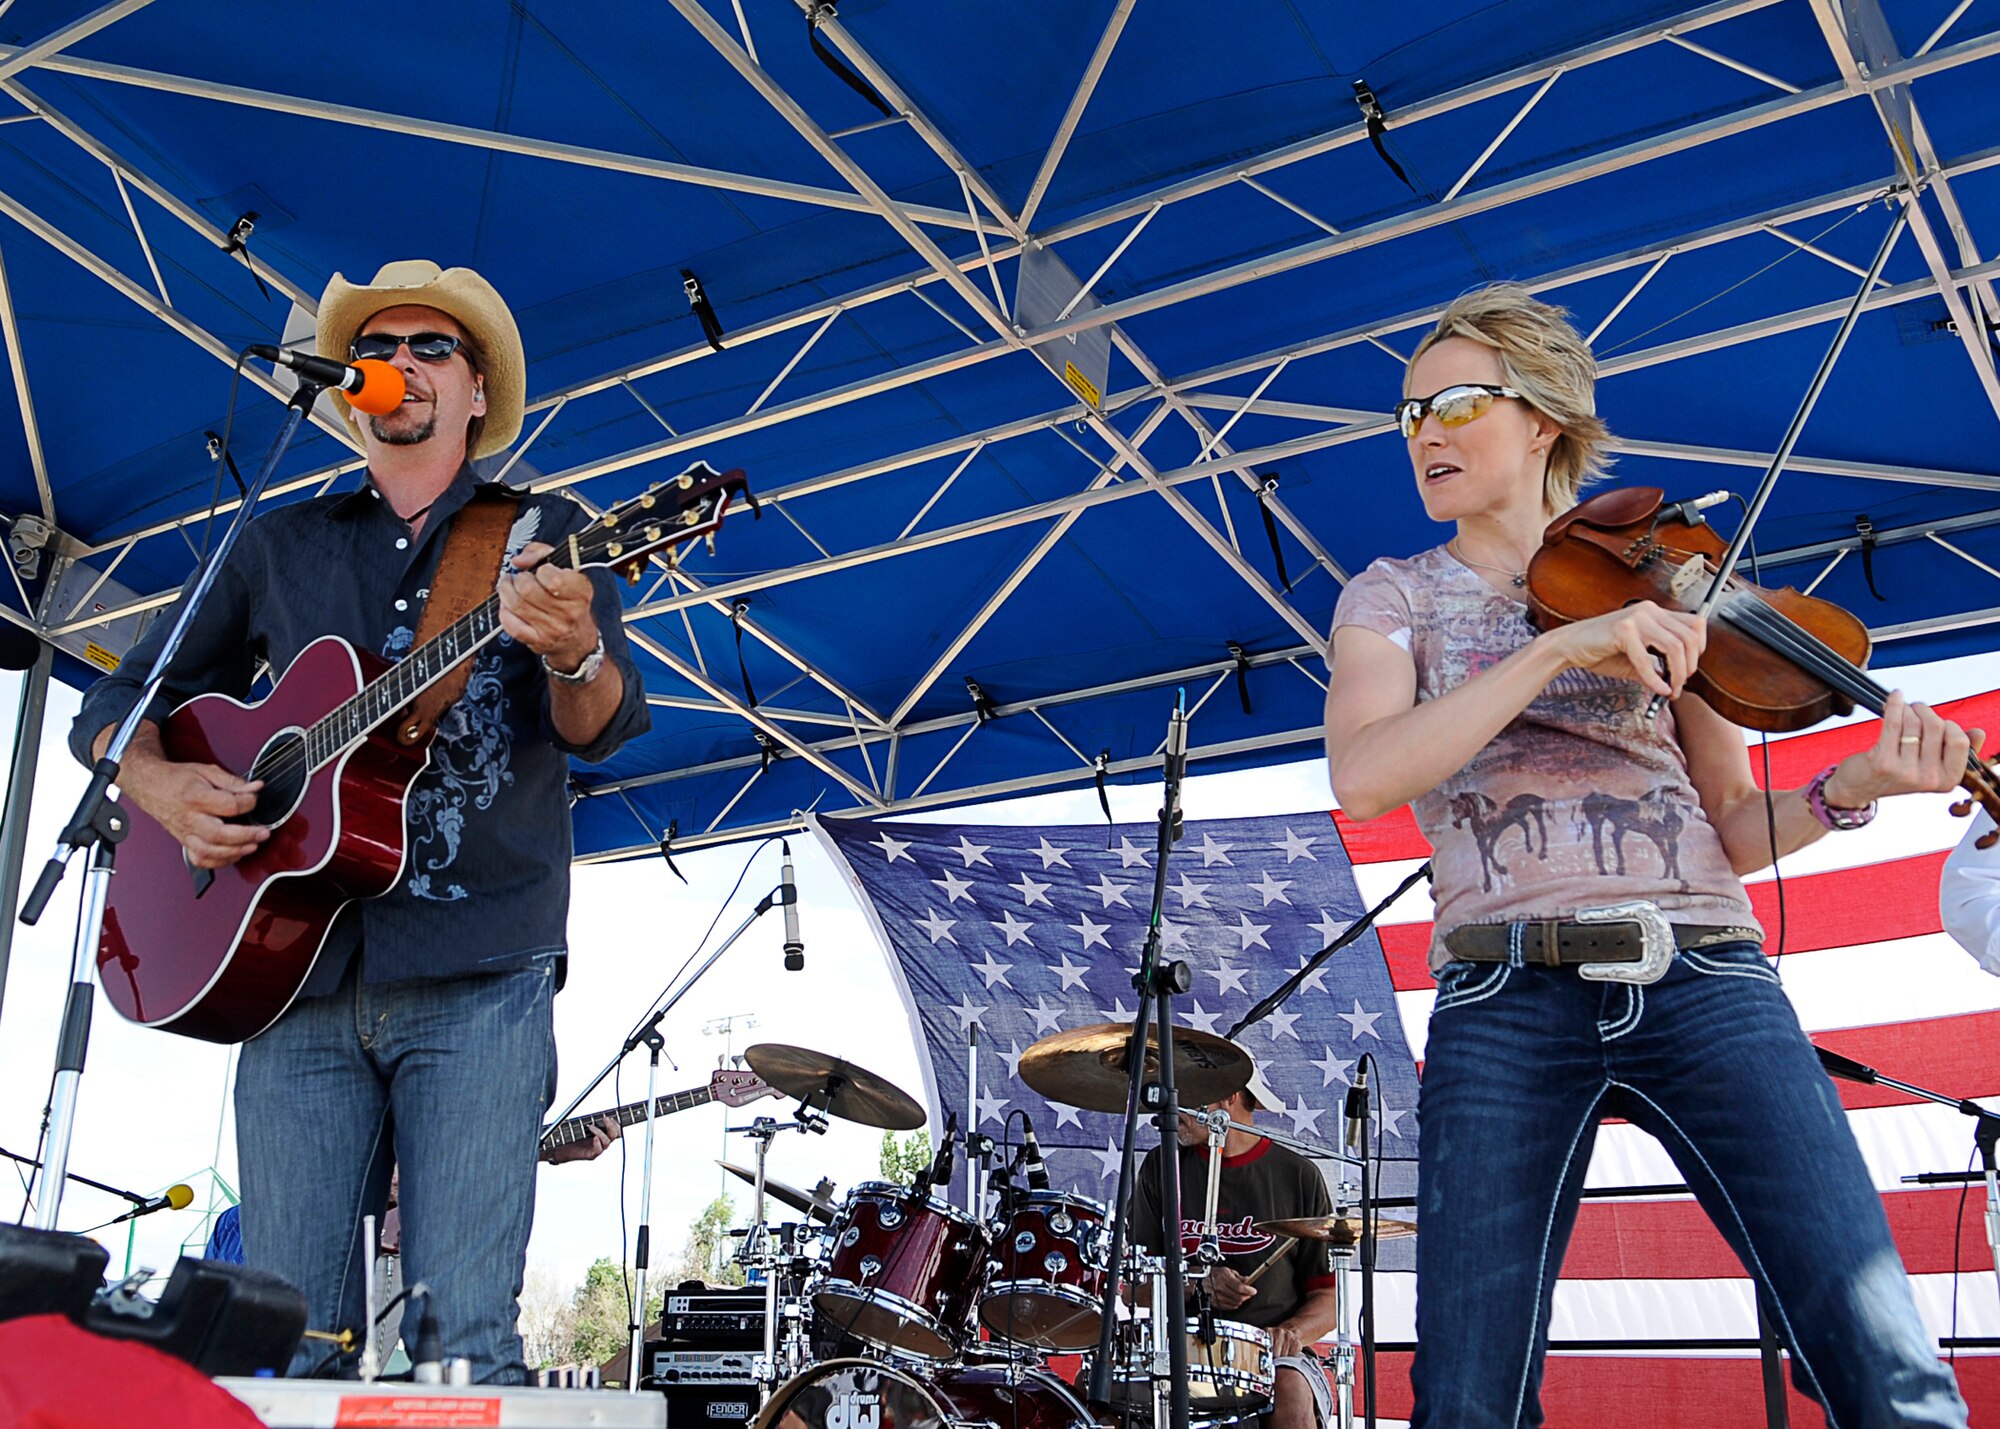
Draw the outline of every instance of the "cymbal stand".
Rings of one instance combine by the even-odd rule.
[[[65,1184],[99,971],[97,962],[116,847],[129,828],[126,812],[110,796],[128,748],[164,688],[166,674],[297,429],[325,387],[301,375],[279,429],[228,527],[202,564],[155,659],[138,698],[91,769],[91,778],[18,916],[29,927],[38,922],[73,856],[88,849],[90,855],[72,954],[71,978],[59,1033],[55,1071],[47,1115],[48,1141],[42,1174],[33,1185],[37,1228],[55,1230]],[[198,891],[214,878],[209,869],[190,869]]]
[[[1210,1286],[1211,1271],[1221,1262],[1218,1221],[1219,1183],[1224,1147],[1232,1123],[1225,1113],[1218,1111],[1200,1115],[1207,1128],[1208,1158],[1201,1237],[1196,1252],[1196,1268],[1189,1274],[1195,1283],[1200,1338],[1204,1344],[1213,1344],[1216,1338],[1214,1301]]]
[[[642,1042],[649,1050],[639,1223],[636,1238],[634,1299],[630,1308],[628,1348],[627,1393],[637,1394],[643,1377],[641,1361],[646,1314],[646,1286],[650,1255],[650,1232],[651,1198],[657,1113],[657,1078],[663,1042],[658,1026],[665,1013],[664,1007],[628,1040],[626,1051]]]
[[[738,1259],[747,1271],[762,1270],[765,1307],[762,1353],[753,1373],[767,1394],[784,1378],[777,1353],[778,1299],[779,1283],[786,1258],[786,1248],[774,1241],[766,1219],[767,1160],[772,1142],[785,1129],[825,1133],[827,1117],[802,1101],[792,1121],[780,1122],[770,1117],[758,1117],[747,1127],[730,1128],[733,1133],[747,1135],[756,1142],[756,1156],[752,1224],[744,1238]]]
[[[1173,995],[1192,986],[1188,964],[1160,959],[1168,856],[1182,831],[1181,784],[1185,774],[1188,724],[1183,694],[1176,702],[1165,743],[1163,803],[1159,814],[1151,914],[1137,978],[1138,1006],[1126,1052],[1129,1080],[1107,1265],[1122,1267],[1135,1162],[1137,1125],[1142,1105],[1154,1108],[1160,1143],[1162,1277],[1154,1283],[1153,1318],[1166,1317],[1167,1387],[1164,1404],[1155,1378],[1155,1423],[1158,1429],[1189,1429],[1189,1396],[1185,1260],[1181,1240],[1181,1192],[1174,1040]],[[1099,1340],[1088,1383],[1087,1402],[1094,1409],[1108,1408],[1119,1275],[1108,1275],[1100,1304]],[[1160,1045],[1156,1084],[1148,1086],[1149,1031],[1156,1020]],[[1155,1374],[1159,1345],[1155,1336]]]

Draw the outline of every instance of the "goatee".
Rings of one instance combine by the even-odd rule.
[[[391,426],[389,418],[381,416],[371,416],[369,420],[370,430],[379,441],[389,445],[415,445],[430,440],[435,432],[436,418],[434,412],[421,421],[401,428]],[[396,415],[402,414],[399,408]]]

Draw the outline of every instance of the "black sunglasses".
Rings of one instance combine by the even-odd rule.
[[[350,360],[392,360],[400,347],[407,345],[413,358],[427,363],[436,364],[445,362],[463,346],[463,339],[436,332],[421,332],[407,335],[388,333],[368,333],[357,336],[350,345]]]

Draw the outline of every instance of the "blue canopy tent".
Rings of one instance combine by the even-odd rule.
[[[1432,542],[1389,417],[1404,355],[1445,300],[1478,281],[1511,276],[1570,307],[1604,359],[1599,403],[1618,438],[1621,478],[1686,493],[1754,485],[1893,214],[1912,215],[1758,533],[1764,572],[1857,608],[1898,663],[1987,648],[2000,613],[2000,389],[1992,334],[2000,312],[2000,15],[1954,0],[1623,0],[1370,7],[1164,0],[928,7],[860,0],[807,17],[795,0],[678,0],[650,6],[467,5],[401,12],[376,35],[332,38],[295,8],[12,0],[0,16],[0,322],[15,400],[0,401],[0,499],[13,555],[0,616],[55,644],[57,674],[76,683],[119,654],[189,574],[210,510],[233,350],[300,331],[326,278],[417,255],[480,267],[516,307],[529,353],[531,412],[505,476],[605,507],[699,458],[748,470],[765,510],[628,592],[655,729],[576,781],[578,850],[599,859],[745,837],[813,805],[830,817],[888,813],[1107,778],[1149,778],[1173,688],[1188,689],[1198,770],[1297,758],[1316,748],[1325,630],[1348,573]],[[357,453],[324,406],[274,483],[276,503],[358,482]],[[236,422],[238,458],[250,466],[282,410],[256,372]],[[707,344],[682,286],[696,274],[725,332]]]

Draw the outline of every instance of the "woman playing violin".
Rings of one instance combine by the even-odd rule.
[[[1970,736],[1922,705],[1890,697],[1875,746],[1770,799],[1753,783],[1744,734],[1683,688],[1705,649],[1702,619],[1645,602],[1538,634],[1528,618],[1524,572],[1548,525],[1602,469],[1607,430],[1594,413],[1594,359],[1563,313],[1514,285],[1493,285],[1454,301],[1410,361],[1397,414],[1426,514],[1456,528],[1447,542],[1406,560],[1379,559],[1347,587],[1335,613],[1326,735],[1333,791],[1348,816],[1365,821],[1409,802],[1434,849],[1436,987],[1421,1098],[1415,1426],[1510,1429],[1543,1422],[1538,1391],[1554,1293],[1600,1118],[1621,1115],[1658,1138],[1772,1305],[1799,1383],[1838,1426],[1965,1425],[1967,1412],[1919,1317],[1880,1202],[1838,1099],[1767,961],[1741,877],[1836,830],[1864,823],[1881,797],[1954,788],[1966,765]],[[1648,720],[1654,693],[1672,702]]]

